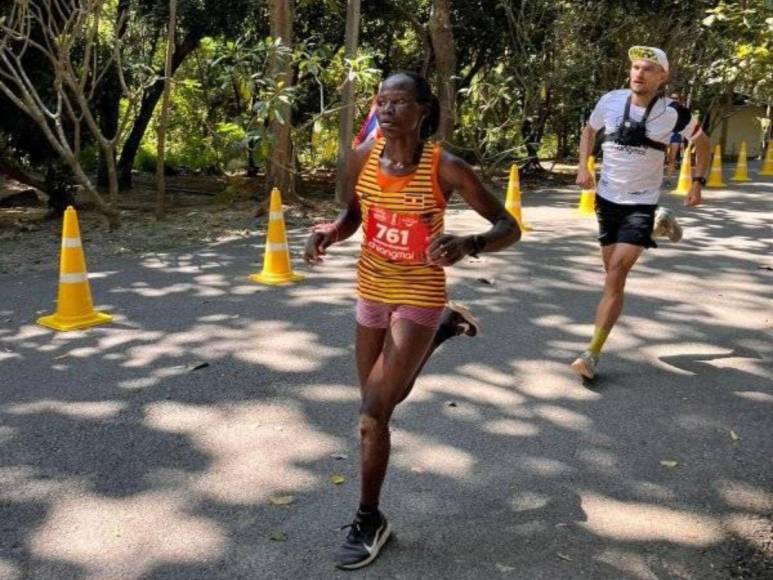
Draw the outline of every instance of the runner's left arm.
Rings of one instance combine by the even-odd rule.
[[[697,176],[705,177],[709,166],[711,149],[709,137],[700,129],[699,133],[691,139],[696,155],[694,175]],[[700,204],[702,200],[701,194],[702,192],[702,186],[700,182],[693,181],[685,201],[685,204],[689,206],[696,206]]]
[[[705,177],[710,163],[711,146],[709,138],[703,131],[697,118],[692,116],[689,110],[685,106],[671,104],[677,111],[679,117],[677,121],[677,130],[682,136],[690,141],[695,151],[696,157],[694,172],[694,176],[699,177]],[[701,183],[697,181],[693,181],[685,200],[685,205],[690,206],[696,206],[700,204],[702,200],[702,187]]]
[[[497,251],[505,248],[520,240],[521,232],[516,221],[507,211],[503,205],[482,183],[471,167],[461,159],[444,151],[441,156],[439,165],[438,180],[441,188],[448,199],[454,190],[479,214],[493,224],[490,229],[480,234],[481,245],[476,244],[475,235],[463,236],[444,234],[432,241],[428,251],[430,262],[442,266],[451,266],[477,249],[480,253]]]

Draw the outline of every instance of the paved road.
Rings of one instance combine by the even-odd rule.
[[[527,195],[525,213],[533,228],[516,248],[458,266],[451,275],[453,297],[474,307],[485,328],[480,338],[451,340],[431,361],[410,400],[396,411],[391,465],[383,505],[399,534],[375,566],[351,575],[333,571],[328,561],[357,502],[357,449],[354,434],[358,401],[352,366],[354,241],[338,249],[300,285],[281,289],[253,286],[245,277],[254,270],[260,240],[214,245],[187,252],[89,264],[96,303],[117,316],[116,324],[71,334],[56,334],[33,324],[37,312],[51,310],[56,271],[0,281],[0,578],[20,579],[455,578],[555,579],[560,578],[729,578],[741,565],[750,579],[770,571],[773,458],[773,300],[773,182],[708,193],[705,208],[679,212],[687,229],[685,242],[649,252],[631,277],[625,315],[610,338],[597,384],[582,385],[565,366],[587,341],[602,278],[591,220],[579,219],[572,210],[577,192],[541,191]],[[483,222],[459,206],[450,211],[449,230],[474,232]],[[271,506],[272,496],[293,494],[291,506]],[[344,475],[346,483],[333,485],[330,474]],[[303,232],[291,232],[295,249]]]

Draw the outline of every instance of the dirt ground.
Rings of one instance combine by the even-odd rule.
[[[166,219],[159,221],[154,214],[154,180],[152,175],[139,174],[134,177],[134,189],[124,194],[119,204],[122,226],[116,231],[109,231],[105,219],[89,207],[86,199],[78,199],[79,222],[87,260],[105,257],[179,250],[212,242],[251,237],[261,233],[265,225],[265,194],[263,178],[252,179],[241,176],[171,176],[166,179],[170,200]],[[39,193],[40,203],[34,207],[0,207],[0,274],[16,274],[47,269],[58,261],[61,236],[61,221],[56,219],[46,219],[47,210],[44,195]],[[314,174],[304,174],[298,186],[301,203],[285,203],[285,221],[289,227],[302,227],[318,221],[332,219],[338,210],[334,200],[334,174],[322,171]],[[547,164],[552,170],[538,179],[522,178],[523,189],[567,182],[572,180],[573,166]],[[0,186],[0,200],[30,188],[7,178]],[[497,175],[497,187],[503,191],[506,186],[506,175]]]
[[[134,189],[126,193],[120,203],[121,227],[111,233],[105,219],[90,207],[86,200],[78,199],[78,217],[87,260],[105,257],[170,251],[217,241],[253,237],[264,227],[265,202],[258,202],[258,196],[263,197],[262,180],[242,177],[226,178],[204,176],[167,178],[170,197],[166,219],[159,221],[154,214],[154,193],[152,178],[139,175],[135,180]],[[39,193],[40,203],[33,207],[0,207],[0,241],[2,248],[0,259],[0,274],[17,274],[49,268],[57,261],[61,235],[61,220],[48,218],[44,195]],[[285,204],[285,219],[288,226],[301,226],[334,216],[336,209],[331,193],[325,200],[325,176],[307,182],[302,203]],[[0,200],[30,188],[12,180],[5,180],[0,192]]]

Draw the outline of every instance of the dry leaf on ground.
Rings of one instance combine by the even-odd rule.
[[[291,504],[295,502],[295,497],[292,495],[281,495],[277,496],[271,496],[269,499],[269,503],[276,506],[286,506]]]

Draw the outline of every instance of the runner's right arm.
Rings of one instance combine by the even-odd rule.
[[[581,135],[578,172],[576,180],[576,184],[585,189],[591,189],[593,186],[593,177],[588,169],[588,159],[593,149],[594,144],[597,131],[588,124],[586,124]]]
[[[369,140],[354,149],[348,163],[344,206],[333,224],[324,224],[313,227],[312,232],[307,241],[304,253],[304,260],[310,264],[316,264],[321,262],[327,248],[334,243],[345,240],[353,235],[361,225],[361,212],[359,202],[355,190],[360,173],[367,160],[376,140]]]
[[[597,132],[604,126],[604,115],[609,93],[607,93],[598,100],[581,134],[578,172],[576,184],[585,189],[591,189],[594,185],[594,177],[588,169],[588,159],[592,152],[595,142]]]

